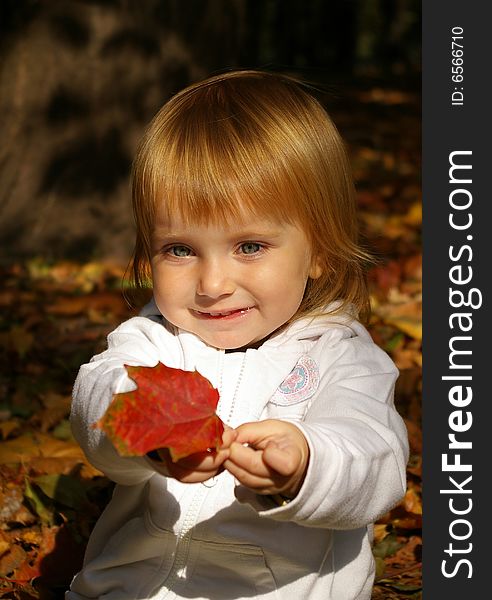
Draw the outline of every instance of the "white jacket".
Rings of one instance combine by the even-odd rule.
[[[188,331],[171,332],[152,307],[121,325],[108,336],[108,349],[81,367],[74,388],[71,421],[74,434],[92,463],[117,484],[111,501],[97,523],[89,541],[82,571],[75,576],[66,600],[102,598],[114,600],[152,599],[267,600],[369,600],[375,570],[371,548],[372,523],[400,500],[406,489],[407,431],[392,402],[397,370],[387,355],[375,345],[365,328],[356,321],[328,316],[297,321],[256,349],[227,353],[209,346]],[[159,361],[171,367],[199,371],[220,390],[219,416],[233,427],[249,421],[271,418],[293,421],[303,431],[310,448],[310,460],[304,483],[296,498],[284,507],[276,507],[268,497],[257,495],[242,486],[226,471],[203,484],[185,484],[158,474],[147,457],[121,458],[101,431],[90,426],[102,416],[115,393],[135,388],[122,364],[153,366]]]

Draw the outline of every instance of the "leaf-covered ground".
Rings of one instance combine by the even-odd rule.
[[[132,314],[121,295],[121,280],[125,266],[103,262],[74,263],[34,258],[0,267],[0,354],[3,367],[0,377],[0,598],[51,600],[60,598],[80,564],[91,528],[111,494],[112,484],[89,464],[72,438],[68,421],[71,387],[79,366],[105,347],[106,333]],[[391,355],[401,372],[396,391],[396,403],[408,426],[411,451],[407,472],[407,494],[401,503],[376,524],[374,552],[378,569],[373,600],[421,598],[421,328],[421,211],[419,177],[420,159],[418,96],[392,89],[374,87],[353,92],[345,104],[334,108],[335,120],[348,142],[358,185],[362,224],[369,246],[381,260],[370,274],[373,310],[370,331],[376,341]]]

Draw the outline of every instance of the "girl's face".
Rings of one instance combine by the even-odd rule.
[[[273,222],[249,215],[241,221],[227,225],[201,224],[187,225],[179,219],[169,220],[157,212],[153,238],[153,250],[152,269],[154,298],[161,312],[168,321],[179,328],[195,334],[210,346],[225,349],[236,349],[255,346],[287,322],[296,312],[301,303],[308,277],[317,278],[322,272],[312,257],[310,245],[303,231],[294,225]]]

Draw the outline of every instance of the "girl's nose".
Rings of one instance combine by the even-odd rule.
[[[232,274],[225,261],[213,260],[207,260],[201,264],[197,285],[197,295],[204,296],[215,299],[225,295],[230,295],[234,292],[236,288]]]

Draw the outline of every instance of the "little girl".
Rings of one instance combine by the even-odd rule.
[[[137,287],[153,288],[153,301],[108,336],[108,349],[81,367],[74,389],[71,419],[74,433],[92,463],[116,483],[113,497],[91,534],[82,570],[74,578],[66,599],[250,599],[343,600],[370,599],[375,567],[371,551],[372,523],[400,500],[406,489],[407,434],[392,401],[397,371],[389,357],[377,347],[358,319],[367,314],[369,300],[362,271],[368,255],[358,246],[354,191],[343,143],[326,112],[302,84],[286,76],[254,71],[237,71],[209,78],[178,93],[157,113],[140,146],[133,169],[133,204],[138,232],[132,270]],[[106,411],[113,394],[135,389],[123,365],[155,366],[160,361],[170,367],[199,371],[220,391],[218,414],[227,425],[219,450],[195,454],[173,463],[164,448],[145,457],[121,457],[101,430],[91,427]]]

